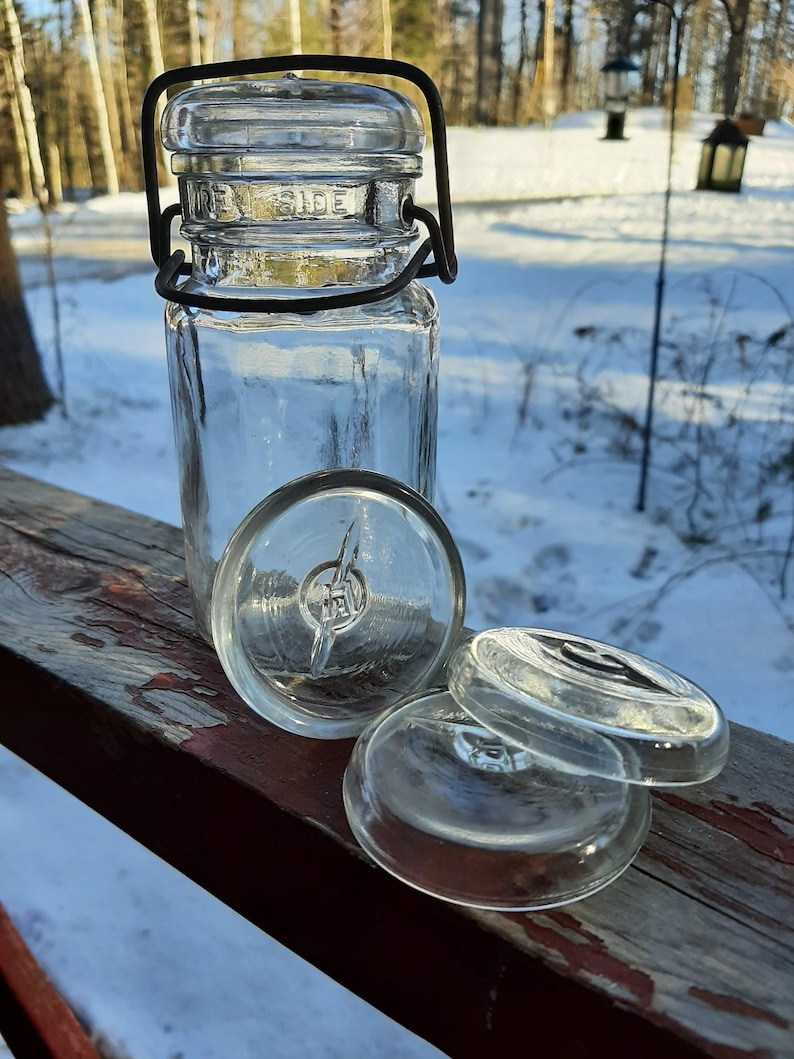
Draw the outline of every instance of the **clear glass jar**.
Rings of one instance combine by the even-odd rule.
[[[290,311],[290,300],[372,290],[396,279],[407,267],[418,232],[404,211],[420,171],[425,132],[415,107],[402,95],[372,86],[305,79],[288,74],[277,80],[238,82],[193,87],[173,97],[163,113],[162,136],[179,181],[183,236],[192,246],[192,269],[181,290],[220,299],[214,308],[168,303],[166,310],[167,351],[181,481],[181,499],[188,575],[198,629],[210,640],[209,608],[216,565],[235,528],[252,508],[277,487],[311,471],[344,467],[376,470],[404,482],[432,501],[436,453],[438,315],[433,295],[416,280],[383,300],[339,308]],[[279,312],[261,312],[255,304],[261,298],[284,299]],[[239,311],[239,300],[251,298],[251,311]],[[234,311],[225,311],[221,299],[235,299]]]

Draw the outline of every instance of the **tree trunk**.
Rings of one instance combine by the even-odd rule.
[[[198,5],[198,0],[187,0],[188,27],[189,35],[189,61],[190,65],[198,65],[202,62],[201,55],[201,45],[199,28]]]
[[[708,36],[709,18],[709,10],[707,6],[696,4],[687,21],[688,39],[687,43],[686,76],[690,81],[693,87],[693,105],[695,109],[700,101],[697,95],[697,90],[700,80],[703,57]]]
[[[2,8],[9,41],[11,69],[15,93],[23,127],[29,162],[31,183],[33,193],[42,209],[47,209],[49,200],[32,97],[25,78],[25,65],[22,38],[13,0],[2,0]]]
[[[12,248],[4,205],[0,204],[0,425],[10,425],[30,422],[40,419],[54,402],[45,379],[33,338],[20,284],[15,256]]]
[[[724,96],[723,103],[725,117],[734,116],[738,100],[745,43],[745,36],[751,0],[736,0],[728,9],[730,32],[724,66]]]
[[[392,60],[392,25],[391,4],[390,0],[381,0],[381,12],[383,47],[383,57],[388,60]]]
[[[331,52],[335,55],[342,55],[341,11],[342,0],[329,0],[328,17],[329,15],[329,29],[331,40]]]
[[[784,100],[778,86],[774,82],[775,73],[783,58],[784,31],[786,26],[789,6],[789,0],[781,0],[776,22],[775,33],[771,50],[771,54],[766,71],[764,116],[776,120],[780,119]]]
[[[631,53],[631,38],[637,11],[634,5],[634,0],[623,0],[620,6],[618,24],[616,33],[615,46],[618,55],[626,57]]]
[[[233,0],[231,12],[232,58],[236,60],[245,58],[247,50],[246,46],[249,34],[249,26],[244,5],[244,0]],[[297,0],[290,0],[291,4]]]
[[[504,0],[480,0],[480,10],[478,26],[478,69],[476,119],[480,124],[497,125],[502,76],[502,30],[504,7]]]
[[[528,49],[527,0],[520,0],[519,17],[519,32],[518,57],[513,80],[511,119],[514,125],[519,123],[523,100],[524,90],[524,75]]]
[[[150,81],[162,73],[165,68],[157,12],[156,0],[142,0],[142,6],[145,19],[146,38],[150,68]],[[159,130],[159,124],[163,101],[161,96],[156,111],[155,122],[158,132],[157,141],[160,146],[160,154],[161,164],[160,179],[163,184],[172,186],[175,182],[170,167],[170,158],[160,143]]]
[[[110,137],[120,179],[126,189],[131,190],[133,185],[123,148],[119,110],[116,96],[112,62],[109,49],[110,35],[106,7],[106,0],[99,0],[94,6],[94,16],[96,49],[104,98],[106,106]]]
[[[205,29],[204,38],[202,44],[202,62],[206,64],[216,61],[216,45],[219,34],[218,31],[221,20],[221,14],[217,4],[211,4],[205,11]]]
[[[100,69],[88,0],[76,0],[84,39],[91,92],[96,119],[100,153],[105,174],[106,192],[112,195],[118,194],[120,190],[105,94]],[[104,0],[100,0],[99,8]]]
[[[458,61],[459,56],[475,54],[477,27],[473,17],[467,10],[455,18],[449,10],[447,52],[453,59],[448,65],[445,101],[449,123],[455,125],[467,125],[472,122],[476,103],[476,88],[475,73],[471,63]]]
[[[556,113],[555,55],[554,40],[554,25],[555,15],[554,0],[545,0],[543,17],[544,25],[543,52],[543,121],[545,127],[549,127]]]
[[[27,149],[24,127],[17,97],[11,90],[14,80],[9,56],[3,52],[2,57],[5,75],[9,91],[9,106],[13,138],[15,149],[14,167],[15,177],[15,186],[11,189],[3,187],[2,192],[11,190],[19,197],[23,199],[29,199],[33,197],[30,164]]]
[[[574,50],[575,40],[573,10],[573,0],[563,0],[563,34],[562,67],[560,80],[561,86],[561,111],[565,113],[572,109],[571,91],[574,80]]]
[[[130,74],[126,56],[127,48],[124,15],[124,11],[120,4],[116,17],[115,38],[119,43],[116,53],[116,60],[114,66],[116,90],[116,97],[119,103],[119,114],[125,165],[131,190],[140,190],[143,185],[140,160],[140,134],[138,121],[133,117]]]
[[[290,38],[291,54],[301,54],[303,50],[302,41],[302,30],[300,4],[300,0],[289,0],[290,26]]]

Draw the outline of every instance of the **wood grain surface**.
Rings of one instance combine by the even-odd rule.
[[[355,844],[344,817],[340,789],[351,741],[319,742],[283,733],[252,714],[231,691],[211,649],[195,636],[190,615],[179,529],[0,470],[0,741],[287,946],[453,1057],[493,1057],[529,1051],[542,1056],[743,1057],[794,1056],[794,746],[734,725],[729,763],[718,778],[703,786],[655,792],[652,832],[635,864],[609,888],[583,902],[540,914],[501,914],[454,907],[409,889],[372,865]]]

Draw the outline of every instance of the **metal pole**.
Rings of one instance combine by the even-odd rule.
[[[641,512],[645,510],[647,482],[650,459],[655,388],[658,371],[658,353],[666,274],[666,260],[669,231],[670,204],[672,189],[672,171],[679,72],[681,49],[682,28],[685,14],[696,0],[690,0],[683,7],[679,16],[672,5],[662,0],[650,0],[650,2],[660,4],[668,9],[675,23],[673,81],[671,99],[671,110],[666,182],[659,268],[656,283],[655,307],[650,360],[648,393],[644,426],[639,488],[636,510]]]

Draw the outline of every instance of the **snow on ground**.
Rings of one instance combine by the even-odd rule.
[[[700,143],[716,119],[696,114],[677,134],[654,442],[645,513],[635,510],[662,217],[668,137],[660,111],[630,113],[625,143],[604,142],[602,114],[576,116],[545,129],[450,130],[450,161],[461,276],[454,286],[435,289],[443,315],[438,507],[457,539],[467,571],[470,625],[522,624],[564,629],[633,648],[677,669],[703,685],[735,720],[793,740],[794,560],[786,564],[794,536],[792,341],[794,127],[772,124],[750,143],[742,195],[693,192]],[[32,946],[78,1009],[125,1054],[153,1059],[281,1056],[430,1055],[431,1051],[311,970],[7,754],[0,759],[0,894]],[[54,410],[42,424],[0,431],[0,459],[21,471],[175,523],[179,516],[159,301],[147,262],[143,197],[124,195],[62,208],[53,219],[69,419]],[[11,217],[36,335],[52,369],[52,311],[39,259],[42,237],[33,211]],[[432,177],[424,176],[419,198],[432,201]]]

